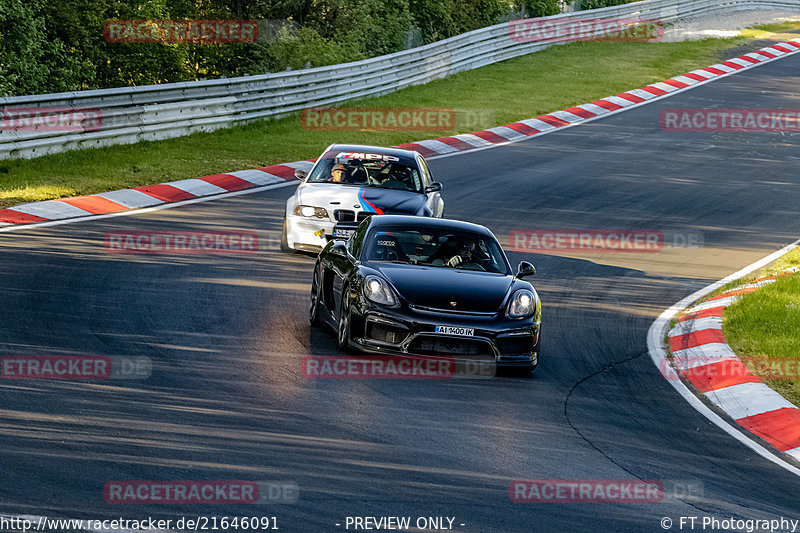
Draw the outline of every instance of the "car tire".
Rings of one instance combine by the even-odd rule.
[[[314,270],[314,275],[312,283],[311,296],[311,300],[309,312],[309,322],[312,327],[317,327],[321,325],[320,314],[320,302],[322,295],[322,281],[320,265],[318,263]]]
[[[337,345],[340,350],[346,353],[352,353],[352,349],[350,345],[350,326],[351,322],[350,311],[350,304],[349,289],[345,288],[343,292],[338,319],[337,328]]]
[[[280,247],[280,251],[284,253],[292,253],[295,251],[288,245],[288,235],[287,220],[288,219],[284,218],[282,233]]]

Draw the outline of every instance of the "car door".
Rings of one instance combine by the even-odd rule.
[[[427,192],[427,188],[434,180],[431,172],[425,160],[421,156],[417,156],[418,164],[422,174],[423,183],[426,190],[426,205],[433,215],[435,217],[443,217],[444,202],[439,191]]]

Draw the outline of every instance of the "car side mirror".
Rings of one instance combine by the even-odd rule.
[[[530,263],[522,260],[519,264],[517,273],[516,277],[521,279],[521,278],[534,275],[536,271],[535,267]]]
[[[307,174],[308,173],[304,170],[298,168],[294,170],[294,177],[299,180],[302,180],[306,178]]]
[[[329,251],[332,254],[343,257],[346,256],[346,246],[345,241],[339,240],[334,240]]]
[[[439,182],[431,182],[431,184],[430,185],[426,187],[426,192],[434,192],[441,191],[442,189],[442,184]]]

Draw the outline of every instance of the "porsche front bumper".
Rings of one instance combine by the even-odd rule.
[[[455,360],[498,367],[523,368],[534,368],[538,362],[537,343],[541,324],[531,319],[511,319],[499,313],[458,313],[422,308],[395,309],[368,305],[362,312],[352,314],[351,339],[356,348],[370,352],[417,356],[447,356]],[[436,332],[436,326],[449,326],[472,329],[473,336],[442,335]]]

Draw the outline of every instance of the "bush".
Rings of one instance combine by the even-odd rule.
[[[560,0],[522,0],[517,4],[517,8],[522,10],[524,14],[524,17],[534,18],[548,16],[558,14],[561,12],[561,4]]]
[[[471,31],[496,24],[504,17],[508,14],[510,6],[508,1],[500,0],[452,0],[453,19],[455,22],[455,35]]]
[[[595,9],[612,6],[620,5],[633,2],[639,0],[580,0],[579,7],[580,10],[584,10]]]
[[[422,39],[424,43],[434,42],[451,36],[456,35],[456,25],[453,19],[452,2],[445,0],[410,0],[410,9],[414,22],[414,26],[420,30],[422,34]]]
[[[424,42],[430,43],[484,27],[496,24],[507,18],[512,5],[506,0],[410,0],[410,8],[415,26],[422,31]]]
[[[408,0],[312,0],[313,9],[305,15],[304,25],[314,29],[319,35],[333,42],[337,41],[348,46],[356,46],[361,53],[370,57],[387,54],[401,50],[406,33],[409,29],[412,21]]]
[[[308,62],[312,66],[323,66],[347,62],[367,58],[359,48],[359,43],[351,40],[337,41],[323,37],[315,29],[304,27],[295,32],[291,33],[284,28],[279,35],[277,42],[270,44],[267,51],[267,57],[261,70],[271,71],[284,70],[288,67],[295,69],[304,68]]]
[[[45,4],[42,0],[7,0],[0,4],[0,95],[29,94],[40,92],[58,92],[72,90],[79,87],[88,74],[86,61],[71,51],[64,42],[57,39],[51,39],[46,29]]]

